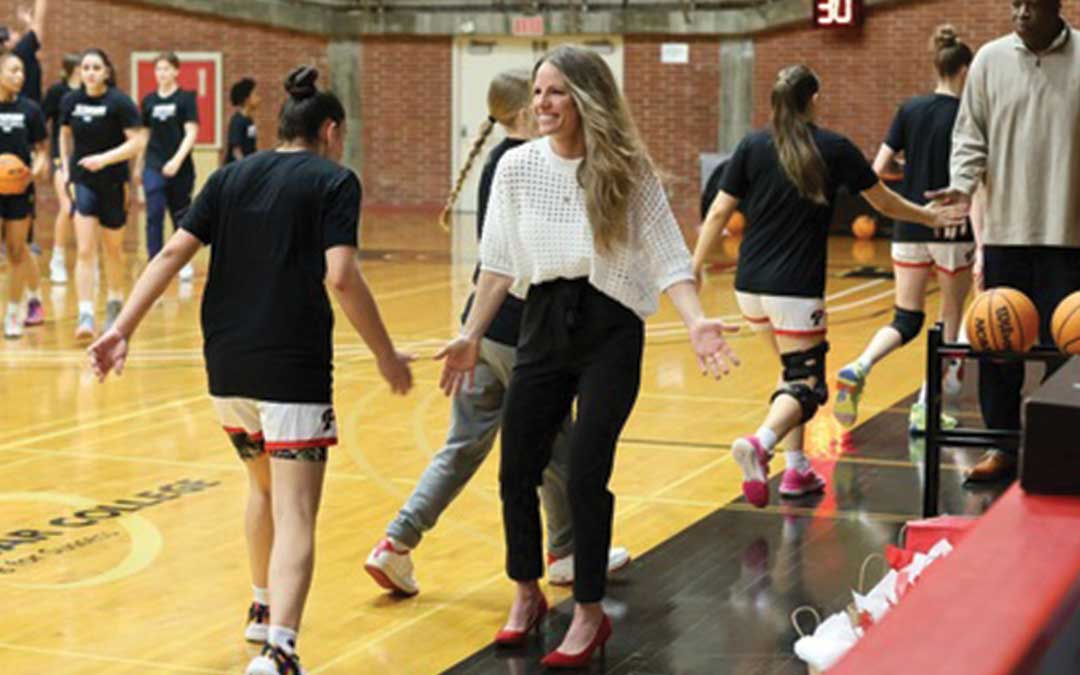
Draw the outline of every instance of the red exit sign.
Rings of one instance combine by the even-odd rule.
[[[545,35],[545,27],[543,15],[536,16],[517,16],[513,18],[511,30],[512,35],[520,37],[539,37]]]
[[[813,0],[813,7],[812,22],[815,27],[824,28],[842,28],[855,27],[861,24],[863,12],[863,0]]]

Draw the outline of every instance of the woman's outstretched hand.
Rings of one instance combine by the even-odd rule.
[[[467,383],[471,384],[474,369],[478,359],[479,349],[479,341],[469,339],[463,336],[459,336],[446,345],[434,358],[445,361],[439,384],[443,392],[448,396],[454,396]]]
[[[724,336],[738,331],[740,327],[729,325],[718,319],[701,318],[694,322],[689,329],[690,340],[703,375],[707,374],[717,379],[729,374],[731,368],[740,365],[740,361]]]

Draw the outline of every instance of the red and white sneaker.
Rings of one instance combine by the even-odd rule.
[[[810,467],[804,473],[792,468],[788,468],[783,475],[779,489],[780,494],[785,497],[799,497],[824,491],[827,482]]]
[[[248,622],[246,627],[244,636],[246,641],[258,643],[265,643],[268,638],[270,619],[268,606],[257,602],[253,602],[250,607],[248,613]]]
[[[301,668],[299,658],[295,652],[291,652],[279,646],[271,645],[269,643],[264,645],[261,654],[253,659],[246,668],[245,675],[305,675],[305,671]]]
[[[567,586],[572,584],[574,579],[574,555],[570,554],[562,557],[555,557],[549,553],[547,557],[547,571],[549,584],[556,586]],[[623,547],[611,547],[609,551],[608,565],[607,570],[608,574],[613,574],[625,568],[630,563],[632,558],[628,550]]]
[[[763,508],[768,504],[769,498],[768,478],[769,472],[769,463],[773,455],[766,450],[755,436],[747,436],[737,439],[732,445],[732,456],[741,469],[744,475],[742,486],[743,493],[749,503],[758,508]]]
[[[419,587],[413,576],[414,567],[408,549],[403,551],[396,549],[389,538],[384,538],[371,552],[366,562],[364,569],[376,582],[379,586],[398,594],[408,596],[416,595],[419,591]]]

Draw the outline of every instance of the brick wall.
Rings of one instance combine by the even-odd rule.
[[[769,95],[777,72],[786,65],[803,62],[814,68],[823,81],[820,123],[848,136],[870,156],[876,153],[899,104],[910,96],[932,90],[935,80],[928,40],[938,24],[949,22],[956,27],[962,39],[975,49],[986,42],[1011,31],[1009,3],[999,0],[923,0],[890,7],[871,10],[861,31],[853,34],[802,27],[778,31],[759,36],[755,42],[754,126],[765,124],[769,115]],[[1075,3],[1066,3],[1066,17],[1075,25],[1080,25],[1080,10]]]
[[[363,120],[363,139],[365,204],[375,206],[400,206],[438,209],[443,205],[451,180],[451,148],[450,143],[452,119],[452,46],[449,38],[428,38],[376,37],[363,40],[361,50],[361,113]]]
[[[661,170],[676,214],[684,225],[698,222],[699,178],[698,153],[716,150],[719,125],[720,67],[720,42],[714,38],[696,38],[690,41],[684,36],[630,36],[624,42],[624,74],[625,92],[640,130],[656,163]],[[660,49],[664,41],[690,42],[689,64],[661,64]]]

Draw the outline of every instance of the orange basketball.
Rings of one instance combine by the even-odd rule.
[[[10,153],[0,154],[0,195],[20,195],[25,193],[31,181],[31,171],[17,155]]]
[[[723,251],[726,257],[732,260],[738,260],[742,237],[737,235],[723,237],[722,245]]]
[[[729,219],[726,225],[727,232],[733,235],[740,235],[744,232],[746,223],[744,215],[739,211],[735,211]]]
[[[1027,352],[1038,340],[1040,318],[1034,303],[1023,293],[1013,288],[999,287],[989,289],[978,295],[968,311],[965,320],[967,332],[972,349],[977,351]]]
[[[1053,313],[1051,321],[1051,333],[1056,344],[1062,352],[1074,355],[1080,355],[1080,291],[1076,291],[1061,301]]]
[[[853,220],[852,225],[852,230],[855,237],[861,240],[866,240],[870,239],[874,236],[876,229],[876,224],[873,218],[867,215],[860,215]]]

